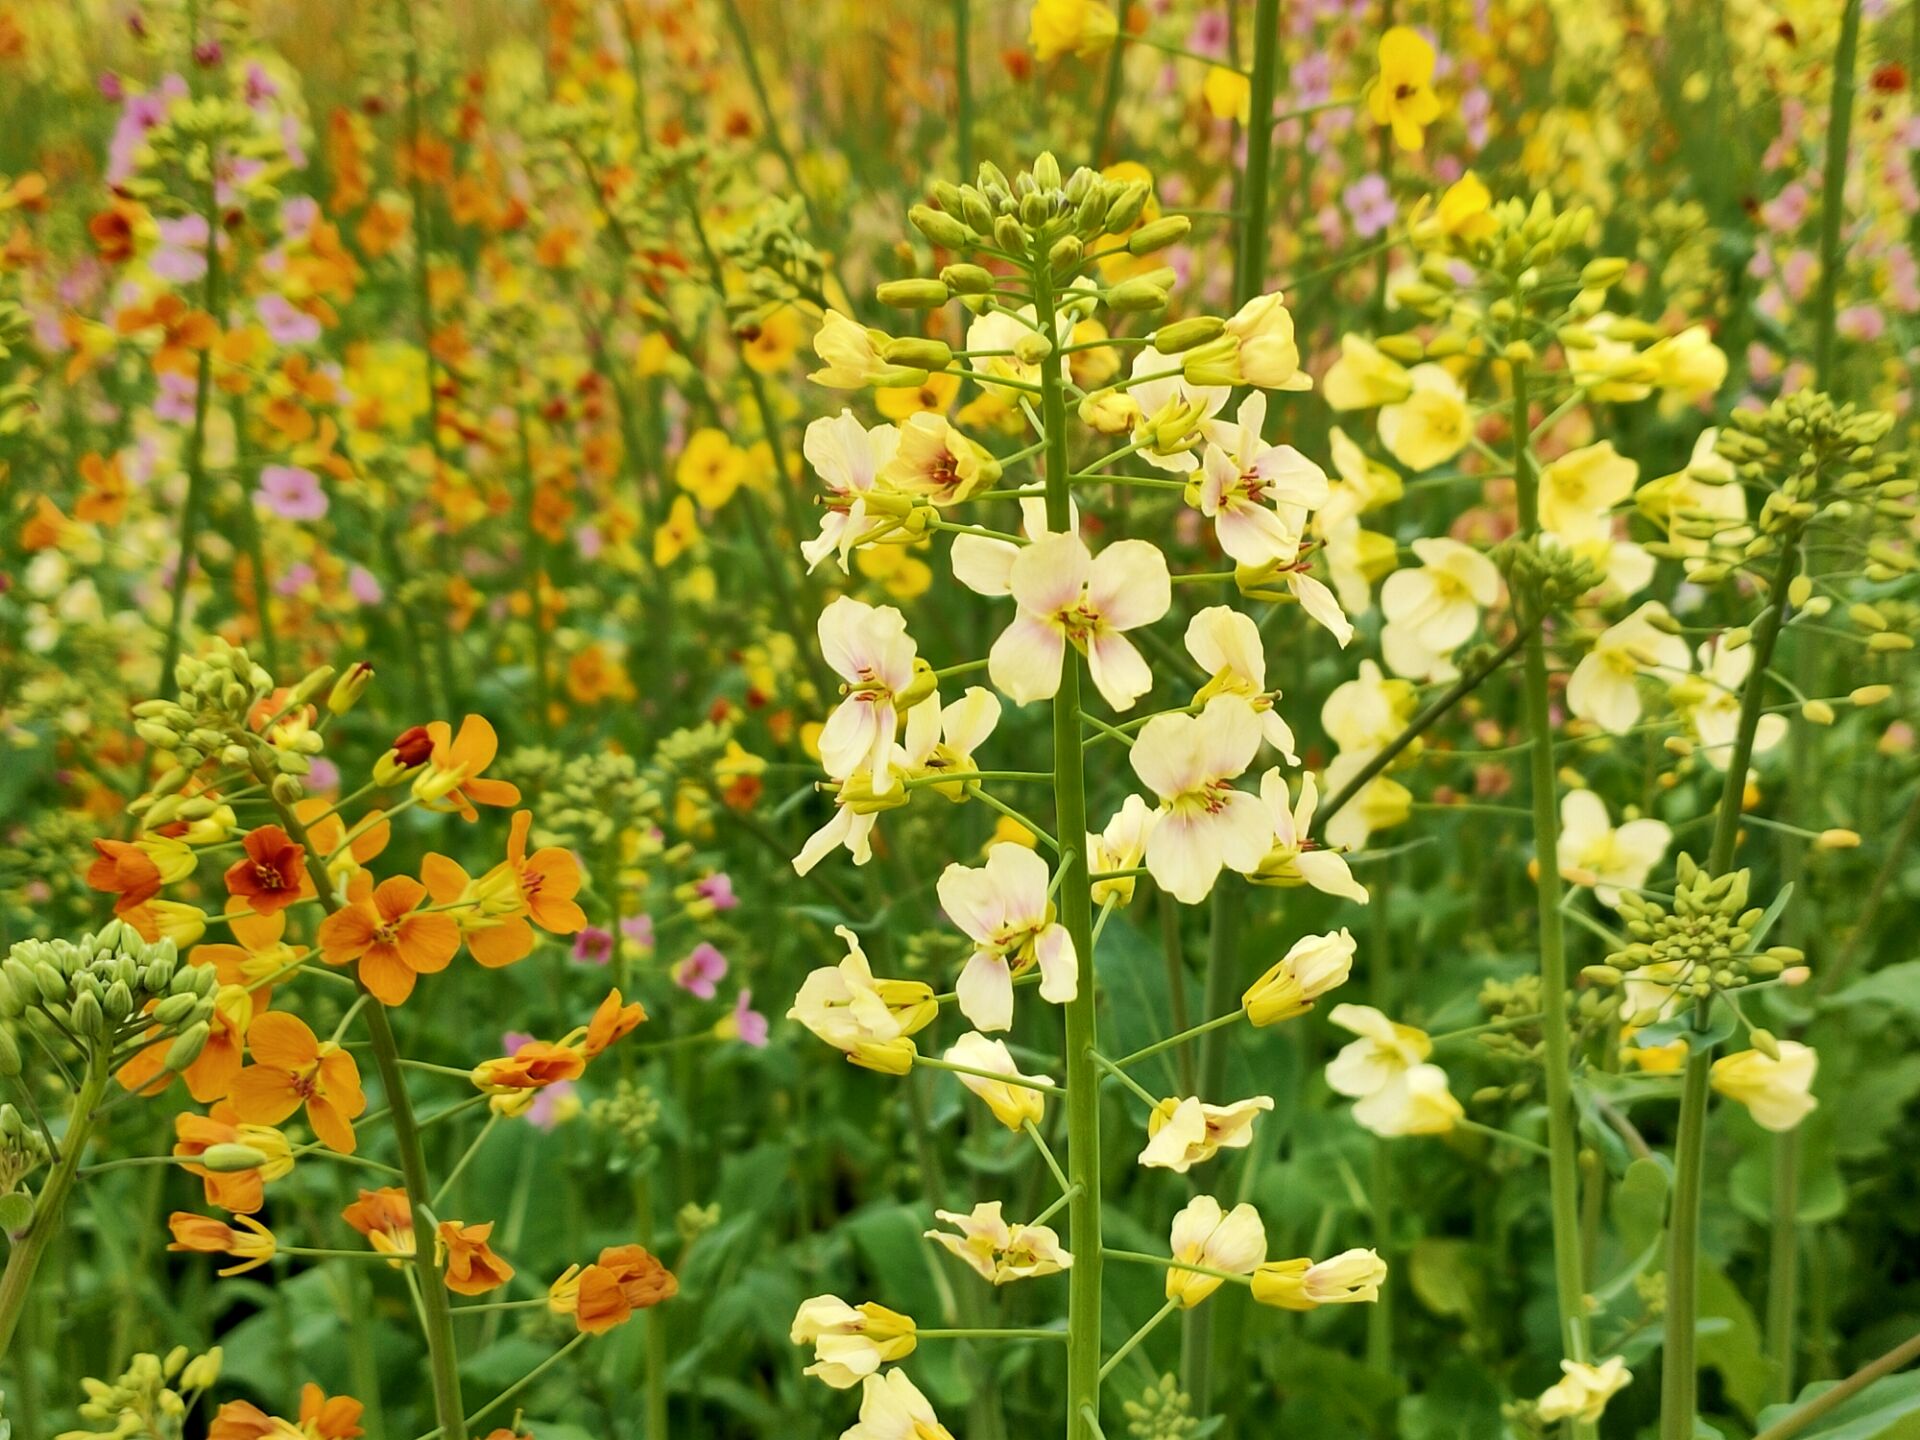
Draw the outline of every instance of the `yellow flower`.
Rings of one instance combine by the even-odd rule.
[[[955,374],[931,373],[919,387],[877,387],[874,392],[875,405],[883,417],[895,421],[904,420],[915,414],[924,412],[945,413],[952,404],[960,389],[961,377]]]
[[[706,509],[717,510],[729,501],[747,475],[746,456],[723,431],[706,426],[692,435],[677,462],[675,474],[676,483]]]
[[[1599,1421],[1610,1397],[1632,1381],[1621,1356],[1613,1356],[1597,1365],[1565,1360],[1560,1363],[1564,1378],[1539,1396],[1537,1404],[1539,1418],[1549,1424],[1572,1418],[1590,1426]]]
[[[1038,61],[1048,62],[1070,52],[1080,59],[1088,59],[1099,54],[1115,41],[1118,31],[1118,17],[1112,9],[1096,0],[1036,0],[1030,15],[1028,39]]]
[[[1485,238],[1498,227],[1490,211],[1491,197],[1488,187],[1470,170],[1443,193],[1431,222],[1432,227],[1442,236],[1472,241]]]
[[[891,597],[902,600],[914,599],[925,593],[931,586],[933,576],[931,567],[913,553],[910,547],[897,545],[873,545],[858,550],[854,556],[856,567],[865,578],[879,582]]]
[[[1294,1311],[1309,1311],[1322,1305],[1372,1302],[1378,1300],[1379,1288],[1387,1276],[1387,1265],[1373,1250],[1354,1248],[1325,1261],[1315,1262],[1305,1257],[1262,1264],[1253,1274],[1251,1288],[1256,1302]]]
[[[836,1389],[850,1389],[878,1371],[883,1364],[902,1360],[916,1349],[916,1325],[912,1318],[871,1302],[855,1307],[832,1295],[819,1295],[802,1303],[791,1327],[791,1343],[815,1347],[816,1362],[804,1371]]]
[[[1251,91],[1249,76],[1239,70],[1217,65],[1210,68],[1203,83],[1202,97],[1210,113],[1216,120],[1233,120],[1244,126],[1249,123]]]
[[[1252,1205],[1241,1203],[1225,1214],[1216,1198],[1199,1194],[1175,1217],[1170,1234],[1171,1257],[1183,1266],[1196,1266],[1200,1269],[1168,1268],[1165,1280],[1165,1296],[1189,1310],[1203,1301],[1223,1284],[1221,1277],[1200,1272],[1213,1271],[1249,1276],[1265,1261],[1266,1239],[1262,1219]]]
[[[1435,51],[1417,31],[1405,26],[1395,26],[1382,35],[1379,47],[1380,72],[1369,92],[1369,108],[1376,125],[1391,126],[1396,142],[1402,150],[1417,151],[1423,147],[1425,127],[1438,118],[1442,107],[1431,86],[1436,62]]]
[[[653,563],[658,568],[664,568],[672,564],[694,544],[699,534],[694,504],[688,496],[682,495],[675,498],[670,508],[668,518],[655,530],[653,546]]]
[[[1003,1041],[989,1039],[976,1032],[969,1032],[947,1050],[942,1058],[950,1065],[967,1067],[956,1076],[963,1085],[986,1103],[998,1121],[1011,1130],[1021,1130],[1028,1121],[1037,1124],[1043,1119],[1045,1100],[1043,1091],[1026,1082],[1038,1082],[1038,1077],[1024,1075],[1017,1067]],[[990,1079],[987,1075],[966,1072],[984,1072],[1010,1077],[1005,1081]]]
[[[761,320],[749,335],[743,337],[742,354],[747,364],[760,373],[771,373],[783,370],[790,364],[803,338],[798,313],[792,307],[784,307],[774,311]]]
[[[1378,421],[1380,442],[1395,459],[1413,471],[1427,471],[1457,456],[1465,448],[1471,436],[1471,415],[1460,382],[1441,365],[1429,363],[1413,367],[1406,375],[1411,388],[1405,399],[1383,406]]]
[[[1372,408],[1404,401],[1413,387],[1407,370],[1363,338],[1355,335],[1344,335],[1341,342],[1342,354],[1324,377],[1323,392],[1329,407],[1338,411]]]
[[[1755,1048],[1722,1057],[1711,1068],[1711,1084],[1715,1091],[1746,1106],[1756,1123],[1777,1133],[1792,1130],[1818,1103],[1809,1091],[1817,1071],[1817,1053],[1810,1047],[1794,1041],[1776,1041],[1777,1059]]]

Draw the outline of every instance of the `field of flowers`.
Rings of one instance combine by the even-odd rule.
[[[1917,1440],[1920,1413],[1920,687],[1915,375],[1920,359],[1920,0],[0,0],[0,1440],[1030,1440]]]

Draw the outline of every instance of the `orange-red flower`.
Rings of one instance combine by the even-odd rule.
[[[79,521],[112,525],[123,518],[130,493],[128,481],[117,457],[106,458],[90,452],[80,458],[79,468],[86,490],[74,506],[74,518]]]
[[[411,1206],[406,1192],[398,1187],[384,1187],[377,1190],[360,1190],[357,1199],[342,1210],[342,1219],[367,1239],[374,1249],[397,1256],[411,1256],[416,1252]]]
[[[85,882],[90,888],[118,895],[113,912],[122,916],[156,896],[162,887],[163,879],[158,865],[143,849],[132,843],[106,839],[94,839],[93,844],[98,854],[85,873]]]
[[[445,1284],[450,1291],[467,1296],[479,1295],[505,1284],[513,1276],[514,1268],[492,1251],[488,1243],[493,1229],[492,1222],[474,1225],[450,1220],[439,1223],[436,1240],[437,1260],[443,1265]]]
[[[473,1083],[482,1090],[500,1092],[541,1089],[553,1084],[577,1079],[585,1070],[585,1060],[578,1050],[569,1045],[533,1040],[520,1044],[512,1055],[488,1060],[475,1067],[472,1073]]]
[[[304,1386],[296,1424],[268,1415],[248,1401],[233,1401],[221,1406],[210,1424],[207,1440],[357,1440],[366,1433],[359,1423],[364,1410],[363,1403],[349,1396],[328,1397],[319,1386],[310,1382]]]
[[[425,727],[433,744],[426,771],[414,781],[414,794],[430,808],[451,808],[470,821],[477,819],[476,805],[503,807],[519,803],[519,789],[509,782],[482,778],[498,752],[498,741],[494,729],[484,716],[469,714],[464,720],[456,737],[447,722],[435,721]]]
[[[596,1057],[611,1045],[631,1032],[647,1019],[646,1013],[639,1001],[623,1004],[621,992],[616,988],[609,992],[590,1020],[585,1041],[585,1054],[588,1059]]]
[[[312,894],[303,849],[278,825],[266,825],[249,832],[243,840],[246,857],[235,862],[224,874],[229,895],[244,899],[256,915],[274,915],[306,894]]]
[[[322,922],[317,936],[323,959],[334,966],[358,959],[360,980],[381,1003],[398,1006],[410,996],[419,975],[444,970],[460,947],[460,925],[449,914],[422,912],[417,908],[428,895],[426,887],[410,876],[394,876],[384,881],[367,896],[354,901]]]
[[[365,1111],[366,1101],[353,1056],[331,1042],[321,1044],[306,1023],[284,1012],[268,1012],[254,1020],[247,1039],[255,1063],[240,1072],[233,1084],[230,1097],[236,1114],[243,1123],[276,1126],[304,1105],[307,1118],[320,1142],[341,1153],[353,1153],[357,1145],[350,1121]]]
[[[572,1265],[549,1287],[548,1306],[553,1313],[573,1316],[579,1331],[601,1335],[625,1322],[634,1311],[652,1307],[677,1294],[677,1280],[655,1256],[637,1244],[603,1248],[596,1263],[584,1267]]]
[[[183,1112],[175,1117],[176,1139],[172,1154],[186,1161],[180,1168],[202,1179],[207,1204],[233,1212],[248,1213],[259,1211],[264,1200],[264,1185],[291,1172],[294,1163],[285,1137],[271,1127],[242,1125],[229,1102],[220,1102],[205,1115]],[[217,1172],[191,1162],[215,1145],[247,1144],[268,1157],[265,1163],[250,1170]]]
[[[190,1212],[174,1212],[169,1218],[169,1227],[174,1238],[168,1250],[231,1255],[240,1261],[217,1272],[223,1278],[261,1267],[274,1257],[277,1247],[275,1236],[251,1215],[236,1214],[235,1225]]]
[[[190,307],[178,294],[168,292],[160,296],[149,306],[135,306],[119,313],[115,328],[124,336],[156,328],[161,332],[158,344],[151,357],[152,368],[158,373],[194,374],[199,366],[198,352],[205,350],[218,338],[218,326],[210,314]]]

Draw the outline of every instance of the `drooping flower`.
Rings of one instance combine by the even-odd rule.
[[[807,1300],[798,1309],[790,1331],[793,1345],[814,1347],[815,1362],[804,1371],[836,1389],[849,1389],[877,1372],[882,1365],[902,1360],[916,1349],[916,1326],[913,1318],[870,1301],[855,1307],[833,1295],[820,1295]]]
[[[958,1233],[930,1229],[923,1234],[949,1251],[994,1285],[1059,1273],[1071,1267],[1074,1257],[1061,1247],[1057,1233],[1046,1225],[1010,1225],[1003,1219],[1001,1201],[977,1203],[969,1215],[937,1209],[936,1217],[957,1229]]]
[[[1669,698],[1698,738],[1700,752],[1717,769],[1724,770],[1729,765],[1739,728],[1742,691],[1752,667],[1756,649],[1750,644],[1730,645],[1724,635],[1716,635],[1698,647],[1699,675],[1670,677]],[[1779,714],[1760,715],[1751,748],[1755,755],[1767,753],[1785,737],[1788,727],[1786,716]],[[1684,645],[1675,653],[1684,654]]]
[[[1632,1378],[1621,1356],[1612,1356],[1596,1365],[1570,1360],[1561,1361],[1563,1378],[1540,1395],[1536,1404],[1539,1418],[1549,1424],[1572,1420],[1589,1425],[1599,1422],[1611,1396],[1629,1384]]]
[[[1636,679],[1643,674],[1666,680],[1687,674],[1690,656],[1684,639],[1655,622],[1670,620],[1663,604],[1650,601],[1605,630],[1574,669],[1565,692],[1569,710],[1578,717],[1592,721],[1611,734],[1624,734],[1638,721],[1643,707]]]
[[[1251,1023],[1259,1028],[1304,1014],[1316,999],[1348,981],[1357,942],[1345,928],[1328,934],[1304,936],[1243,993],[1242,1004]]]
[[[1051,698],[1057,693],[1069,643],[1086,655],[1093,683],[1114,710],[1126,710],[1153,686],[1152,671],[1124,632],[1152,623],[1165,615],[1171,604],[1171,582],[1164,557],[1157,547],[1143,540],[1120,540],[1094,557],[1077,534],[1048,534],[1023,549],[1013,562],[1008,580],[1019,612],[991,647],[988,672],[996,688],[1019,704]]]
[[[1101,832],[1087,834],[1087,866],[1091,875],[1133,870],[1141,867],[1149,837],[1161,814],[1137,795],[1129,795]],[[1114,878],[1094,881],[1091,888],[1092,901],[1097,906],[1112,900],[1122,905],[1130,903],[1134,894],[1136,876],[1121,875]]]
[[[502,808],[519,803],[519,789],[509,782],[484,778],[484,772],[497,756],[498,740],[491,723],[483,716],[466,715],[456,737],[447,722],[435,721],[424,727],[432,746],[424,771],[413,781],[413,794],[428,809],[451,809],[469,821],[477,820],[476,804]]]
[[[866,428],[850,410],[843,409],[838,416],[817,418],[808,425],[803,440],[803,454],[826,487],[826,506],[818,536],[802,544],[801,550],[810,570],[830,554],[837,554],[842,570],[846,571],[849,554],[867,532],[873,518],[869,508],[869,495],[877,488],[879,476],[892,459],[899,442],[899,431],[889,423]]]
[[[1776,1040],[1777,1057],[1752,1048],[1716,1059],[1710,1073],[1713,1090],[1744,1105],[1759,1126],[1780,1133],[1794,1129],[1819,1103],[1810,1091],[1818,1069],[1818,1056],[1812,1048],[1792,1040]]]
[[[869,1375],[863,1382],[862,1400],[858,1423],[843,1432],[841,1440],[955,1440],[950,1431],[940,1423],[931,1405],[902,1369],[895,1369],[882,1374]]]
[[[1216,694],[1233,694],[1243,697],[1260,716],[1264,738],[1292,764],[1298,764],[1293,733],[1276,708],[1281,692],[1266,690],[1266,658],[1259,628],[1250,616],[1224,605],[1203,608],[1190,620],[1183,640],[1191,657],[1211,678],[1196,694],[1194,703],[1203,705]]]
[[[1160,800],[1164,813],[1148,837],[1145,854],[1147,868],[1161,887],[1184,903],[1196,903],[1210,892],[1222,867],[1245,873],[1257,868],[1273,839],[1264,807],[1255,795],[1234,789],[1231,782],[1249,766],[1260,744],[1259,722],[1250,704],[1236,695],[1219,695],[1208,701],[1199,715],[1170,714],[1153,717],[1141,730],[1129,754],[1135,773]]]
[[[409,1257],[416,1253],[413,1211],[405,1189],[390,1186],[372,1190],[360,1190],[355,1200],[342,1209],[341,1218],[353,1229],[362,1235],[376,1251],[399,1258]]]
[[[507,1283],[514,1274],[514,1267],[495,1253],[489,1243],[494,1226],[492,1222],[470,1225],[454,1220],[444,1220],[438,1225],[436,1233],[436,1262],[443,1268],[445,1285],[452,1292],[468,1296],[484,1294]]]
[[[1341,338],[1341,356],[1329,370],[1323,381],[1323,393],[1329,406],[1336,411],[1370,409],[1401,402],[1410,395],[1413,383],[1406,368],[1380,351],[1364,337],[1348,334]]]
[[[1184,1174],[1194,1165],[1213,1158],[1219,1150],[1244,1148],[1252,1142],[1254,1122],[1259,1114],[1272,1110],[1274,1103],[1270,1096],[1257,1096],[1225,1106],[1209,1105],[1196,1097],[1172,1098],[1162,1101],[1148,1117],[1149,1140],[1138,1156],[1138,1163],[1147,1168],[1161,1168]]]
[[[1237,1275],[1251,1275],[1266,1258],[1266,1236],[1260,1214],[1249,1204],[1241,1203],[1227,1213],[1213,1196],[1196,1195],[1173,1220],[1170,1238],[1172,1257],[1176,1262]],[[1224,1283],[1220,1277],[1177,1267],[1166,1270],[1165,1296],[1187,1310],[1202,1302]]]
[[[930,985],[915,981],[875,979],[855,933],[843,925],[834,931],[848,946],[848,954],[837,965],[816,969],[807,976],[788,1014],[822,1040],[845,1053],[853,1064],[891,1074],[907,1074],[918,1051],[910,1037],[935,1019],[939,1009]]]
[[[976,1032],[969,1032],[953,1044],[941,1057],[945,1062],[985,1074],[957,1073],[956,1078],[986,1104],[997,1120],[1009,1130],[1019,1130],[1029,1123],[1038,1124],[1044,1116],[1045,1092],[1034,1085],[1039,1077],[1025,1075],[1018,1068],[1003,1041],[991,1040]],[[1009,1077],[1005,1080],[987,1078],[994,1075]]]
[[[276,1238],[269,1229],[249,1214],[235,1214],[233,1224],[189,1212],[174,1212],[168,1221],[173,1238],[168,1250],[230,1255],[239,1262],[215,1272],[223,1278],[247,1272],[267,1264],[277,1252]]]
[[[1066,1004],[1078,994],[1078,962],[1068,930],[1056,920],[1049,896],[1051,875],[1048,863],[1030,848],[1004,842],[990,847],[985,865],[976,868],[950,863],[938,878],[937,891],[942,908],[975,945],[955,990],[961,1011],[981,1031],[1005,1030],[1012,1024],[1014,994],[1012,976],[1037,964],[1041,973],[1040,996],[1054,1004]]]
[[[1319,1263],[1305,1257],[1262,1264],[1253,1274],[1251,1288],[1255,1302],[1293,1311],[1307,1311],[1329,1304],[1371,1303],[1378,1300],[1380,1286],[1387,1277],[1387,1265],[1374,1250],[1353,1248]]]

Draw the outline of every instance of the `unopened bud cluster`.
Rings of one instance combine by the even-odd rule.
[[[1821,516],[1844,520],[1865,506],[1884,526],[1903,525],[1915,515],[1914,497],[1920,488],[1905,454],[1878,449],[1894,424],[1891,414],[1840,403],[1823,392],[1799,391],[1778,398],[1762,412],[1736,411],[1718,434],[1717,453],[1733,465],[1738,481],[1767,491],[1758,522],[1758,533],[1746,549],[1750,558],[1775,551],[1782,535],[1791,535]]]
[[[164,1068],[177,1073],[197,1059],[209,1037],[218,980],[212,967],[181,965],[172,940],[146,942],[124,921],[116,920],[80,941],[30,939],[15,944],[0,965],[0,1018],[10,1022],[38,1016],[98,1057],[118,1062],[144,1046],[171,1040]],[[22,1059],[11,1030],[0,1025],[0,1074],[20,1074]]]
[[[1751,939],[1765,912],[1748,906],[1750,872],[1744,869],[1714,877],[1683,853],[1677,865],[1675,894],[1671,907],[1632,892],[1622,892],[1618,912],[1630,944],[1608,956],[1605,964],[1586,967],[1582,974],[1601,985],[1617,985],[1631,972],[1654,966],[1673,977],[1674,996],[1701,999],[1718,990],[1732,990],[1774,976],[1803,958],[1799,950],[1780,945],[1754,953]],[[1659,1016],[1627,1016],[1628,1023],[1645,1024]]]
[[[1502,543],[1492,555],[1505,574],[1511,591],[1538,597],[1538,603],[1549,613],[1573,602],[1597,588],[1605,579],[1604,570],[1590,555],[1534,539],[1515,536]]]
[[[1182,1390],[1175,1376],[1167,1375],[1150,1384],[1137,1399],[1125,1402],[1122,1408],[1128,1423],[1128,1433],[1136,1440],[1189,1440],[1200,1433],[1201,1421],[1192,1414],[1191,1398]]]
[[[222,1351],[217,1347],[197,1357],[185,1346],[178,1346],[163,1358],[151,1353],[137,1353],[126,1371],[110,1382],[87,1377],[82,1383],[87,1397],[77,1412],[86,1428],[64,1432],[63,1440],[114,1440],[134,1436],[153,1437],[157,1440],[177,1440],[184,1432],[184,1419],[195,1401],[218,1380],[222,1365]]]
[[[661,1116],[661,1104],[651,1088],[623,1078],[617,1082],[614,1093],[594,1099],[585,1111],[589,1123],[612,1133],[622,1151],[628,1156],[637,1157],[650,1147]]]

